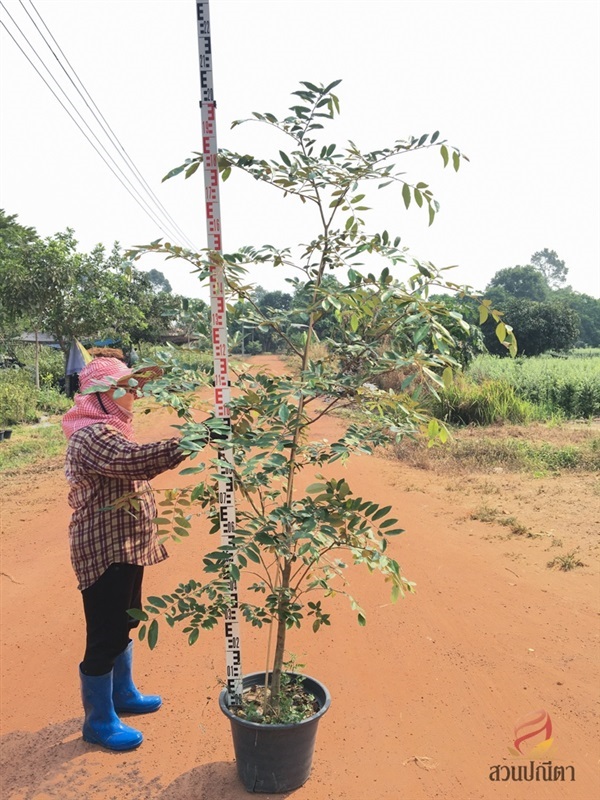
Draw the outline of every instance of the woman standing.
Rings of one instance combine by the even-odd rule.
[[[86,650],[80,668],[81,689],[84,711],[83,738],[112,750],[127,750],[139,746],[143,740],[142,732],[121,722],[116,712],[145,713],[157,710],[162,704],[161,696],[140,694],[132,678],[132,642],[129,637],[130,630],[140,624],[127,615],[127,609],[140,608],[144,567],[158,563],[168,557],[165,548],[158,542],[154,520],[157,511],[149,480],[180,463],[186,457],[175,438],[144,445],[133,442],[133,402],[144,383],[161,375],[160,368],[147,368],[133,371],[117,358],[93,359],[80,373],[75,405],[63,418],[63,429],[68,440],[65,471],[70,486],[69,503],[73,510],[69,531],[71,559],[82,595],[86,624]]]

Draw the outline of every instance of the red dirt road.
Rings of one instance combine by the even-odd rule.
[[[382,457],[360,457],[328,474],[344,475],[356,493],[393,505],[406,532],[394,542],[394,552],[408,578],[417,582],[417,594],[391,605],[387,588],[379,578],[354,569],[352,590],[367,612],[367,627],[361,629],[343,598],[336,602],[331,626],[315,636],[309,629],[291,634],[289,646],[308,672],[324,682],[332,694],[332,707],[320,724],[312,776],[306,785],[288,796],[304,800],[587,800],[600,796],[598,733],[598,560],[570,573],[547,570],[538,542],[519,541],[519,563],[506,560],[506,540],[489,536],[490,525],[468,519],[472,506],[467,495],[439,491],[435,475]],[[142,747],[130,753],[111,753],[82,741],[78,673],[85,638],[81,602],[69,561],[67,535],[69,516],[62,466],[58,463],[41,474],[31,472],[9,479],[3,491],[2,529],[2,799],[7,800],[242,800],[249,796],[237,781],[228,724],[216,705],[224,659],[221,631],[206,632],[191,649],[182,634],[163,627],[157,650],[136,644],[136,673],[141,689],[162,694],[165,702],[160,712],[131,720],[145,733]],[[554,744],[547,757],[555,765],[575,767],[575,782],[493,782],[489,777],[492,766],[518,764],[509,754],[515,723],[526,714],[544,708],[552,716]],[[209,544],[206,523],[197,520],[190,541],[169,545],[170,559],[146,571],[145,594],[169,593],[180,581],[201,576],[201,554]],[[245,673],[263,669],[263,637],[245,625],[242,642]],[[173,418],[161,412],[137,419],[140,442],[169,436]],[[332,439],[343,429],[340,420],[322,420],[317,436]],[[157,488],[184,484],[176,470],[155,480]],[[600,512],[585,511],[597,524]]]

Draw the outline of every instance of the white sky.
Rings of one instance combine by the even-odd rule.
[[[397,138],[437,130],[472,159],[456,175],[433,150],[402,163],[412,179],[429,182],[443,208],[429,229],[425,212],[406,211],[396,188],[366,194],[374,230],[385,227],[415,254],[440,266],[460,264],[448,277],[482,289],[498,269],[528,263],[531,254],[545,247],[556,250],[569,268],[568,282],[577,290],[600,297],[599,220],[599,38],[600,4],[592,0],[472,0],[417,0],[211,0],[211,19],[219,145],[261,156],[273,155],[285,142],[264,136],[258,124],[229,129],[232,119],[248,117],[253,109],[283,115],[300,80],[326,83],[338,78],[342,116],[324,140],[343,144],[350,138],[368,150],[389,145]],[[199,78],[194,0],[33,0],[36,7],[96,103],[155,193],[183,230],[200,248],[206,243],[201,170],[189,182],[179,178],[160,185],[163,174],[200,149]],[[72,226],[83,249],[118,239],[123,246],[147,242],[162,235],[109,171],[1,27],[0,205],[45,236]],[[314,233],[304,208],[243,176],[233,176],[221,189],[225,252],[244,244],[295,245]],[[25,6],[42,27],[28,0],[3,0],[0,18],[22,43],[7,10],[66,87],[70,86],[24,11]],[[162,269],[178,293],[205,297],[184,264],[149,259],[144,266]],[[283,272],[255,271],[254,280],[269,288],[286,288]]]

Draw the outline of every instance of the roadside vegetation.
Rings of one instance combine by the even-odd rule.
[[[516,396],[540,408],[546,417],[557,415],[567,418],[591,418],[600,415],[600,350],[596,349],[578,350],[572,354],[557,356],[548,354],[530,358],[518,357],[514,360],[486,355],[476,357],[467,370],[467,378],[477,384],[493,383],[511,387]]]

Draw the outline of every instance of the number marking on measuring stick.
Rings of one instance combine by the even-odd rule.
[[[209,0],[198,0],[196,4],[200,71],[202,140],[208,249],[221,254],[222,248],[217,139],[216,134],[216,104],[214,98],[209,6]],[[218,259],[212,263],[210,276],[211,324],[214,367],[214,388],[215,416],[230,425],[229,403],[230,399],[229,359],[227,340],[227,322],[223,268]],[[231,579],[229,586],[230,603],[225,622],[227,689],[230,704],[240,704],[242,692],[242,671],[240,641],[238,595],[237,583]],[[222,546],[232,546],[235,534],[236,518],[233,469],[233,452],[230,446],[219,451],[219,460],[232,466],[219,466],[219,505],[221,540]]]

